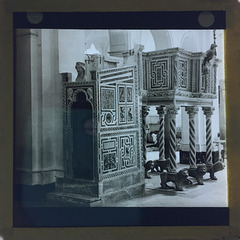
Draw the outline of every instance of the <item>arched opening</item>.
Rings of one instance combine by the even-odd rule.
[[[91,104],[87,101],[86,96],[84,92],[79,92],[76,97],[76,102],[72,106],[71,112],[72,126],[72,137],[73,142],[72,157],[73,177],[78,178],[92,180],[93,178],[93,156],[94,148],[93,143],[94,145],[93,136],[93,125],[92,108]]]
[[[192,52],[196,52],[198,51],[197,47],[196,42],[193,35],[189,32],[187,32],[182,38],[182,40],[180,44],[180,47],[184,49],[185,50]]]
[[[171,48],[173,44],[172,43],[172,42],[169,31],[167,30],[151,30],[151,33],[154,40],[155,46],[155,50],[161,50],[169,48]]]

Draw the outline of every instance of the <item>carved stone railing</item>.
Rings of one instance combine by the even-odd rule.
[[[199,99],[212,99],[216,98],[216,70],[218,61],[215,56],[208,62],[207,71],[203,71],[202,66],[205,54],[201,52],[192,53],[179,48],[169,49],[145,53],[142,54],[143,70],[143,77],[142,90],[147,92],[143,99],[151,105],[161,102],[164,103],[169,104],[173,101],[182,102],[185,106],[184,102],[187,103],[190,98],[192,103],[194,101],[199,102]]]

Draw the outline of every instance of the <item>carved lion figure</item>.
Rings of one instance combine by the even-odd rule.
[[[153,169],[154,165],[154,163],[151,159],[150,161],[148,161],[144,164],[145,172],[145,178],[151,178],[151,177],[148,172],[148,171]]]
[[[153,161],[154,165],[152,169],[151,170],[153,173],[155,169],[157,172],[163,172],[165,169],[168,173],[170,170],[170,160],[168,159],[166,160],[162,161],[158,160],[155,160]]]
[[[200,185],[204,185],[203,181],[203,177],[206,173],[207,172],[207,168],[205,164],[199,164],[196,169],[188,169],[188,172],[189,176],[190,176],[196,179],[197,183]]]
[[[207,167],[207,172],[211,173],[210,174],[210,178],[213,180],[217,180],[216,176],[214,175],[216,171],[217,172],[220,171],[224,169],[224,164],[222,162],[218,161],[211,166]]]
[[[184,182],[187,181],[188,176],[187,169],[183,169],[176,173],[168,172],[164,172],[160,173],[161,185],[162,188],[164,189],[173,188],[169,186],[168,187],[167,182],[172,182],[174,183],[176,187],[174,188],[178,191],[183,191],[183,189],[180,185]]]

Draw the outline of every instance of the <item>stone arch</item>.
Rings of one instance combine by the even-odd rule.
[[[192,52],[197,52],[198,50],[197,46],[196,41],[193,35],[190,31],[189,31],[185,33],[182,37],[180,41],[180,48],[184,48],[182,49]]]
[[[76,95],[74,103],[71,106],[71,123],[73,144],[72,149],[72,163],[73,177],[75,178],[88,179],[93,180],[93,165],[94,157],[93,153],[94,148],[93,133],[93,112],[92,105],[88,99],[86,93],[83,91],[79,91]]]
[[[89,49],[92,43],[93,45],[94,43],[95,48],[99,51],[101,55],[106,55],[109,50],[109,30],[85,30],[85,50]]]
[[[173,47],[173,43],[171,35],[169,31],[167,30],[151,30],[152,35],[155,42],[155,44],[156,50],[160,50],[169,48]]]
[[[145,43],[149,44],[148,45],[144,51],[152,51],[170,48],[173,46],[173,43],[171,35],[169,31],[167,30],[137,30],[133,31],[123,30],[109,30],[109,35],[110,51],[117,56],[121,56],[121,52],[129,50],[134,47],[134,43],[145,45],[143,44]],[[151,44],[148,42],[146,42],[146,40],[149,36]]]

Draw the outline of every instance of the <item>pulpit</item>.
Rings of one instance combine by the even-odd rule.
[[[138,89],[138,84],[136,70],[136,66],[127,66],[129,67],[114,68],[98,71],[93,75],[97,78],[86,78],[85,80],[75,82],[71,81],[71,75],[67,73],[62,74],[63,86],[63,107],[64,171],[64,178],[58,178],[56,184],[56,191],[48,194],[48,199],[65,201],[80,204],[84,206],[102,206],[106,203],[118,201],[124,199],[131,198],[142,194],[144,190],[144,172],[142,164],[141,117],[139,113],[141,109],[141,104]]]

